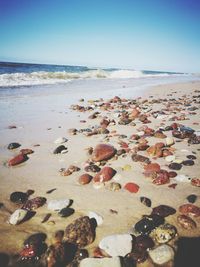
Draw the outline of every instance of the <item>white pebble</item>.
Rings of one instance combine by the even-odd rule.
[[[60,137],[53,142],[56,144],[60,144],[64,143],[68,141],[65,137]]]
[[[91,220],[93,217],[96,221],[98,226],[101,225],[102,225],[103,221],[102,215],[101,217],[99,214],[98,214],[92,211],[91,210],[88,214],[88,215]]]
[[[48,203],[47,208],[51,210],[58,211],[66,207],[70,204],[70,200],[68,199],[62,199],[58,200],[50,200]]]

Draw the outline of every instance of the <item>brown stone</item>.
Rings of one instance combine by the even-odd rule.
[[[28,158],[26,155],[22,154],[18,154],[18,155],[8,161],[8,166],[14,166],[22,163],[26,161]]]
[[[198,217],[200,216],[200,208],[192,204],[183,204],[185,205],[181,205],[179,208],[179,212],[183,213],[182,214],[191,216]]]
[[[80,184],[84,185],[90,183],[90,181],[91,181],[93,177],[90,175],[86,173],[86,174],[81,175],[78,180]]]
[[[103,167],[101,171],[94,176],[93,181],[96,182],[106,182],[112,179],[112,178],[116,173],[116,172],[113,168],[106,166],[104,167]]]
[[[78,246],[78,248],[82,248],[92,243],[94,240],[95,235],[94,234],[94,229],[92,224],[91,221],[88,216],[84,216],[77,219],[66,227],[64,239],[66,242],[74,244]]]
[[[182,226],[183,228],[188,229],[192,229],[196,228],[197,225],[196,225],[195,221],[191,219],[191,218],[186,215],[179,215],[177,218],[177,220],[178,224]]]
[[[92,160],[96,162],[98,161],[107,160],[111,158],[115,155],[116,151],[116,150],[113,146],[106,144],[100,144],[96,146],[92,154]]]
[[[145,173],[149,174],[152,173],[156,172],[156,173],[160,171],[160,165],[157,163],[149,163],[151,164],[146,164],[148,165],[144,166]]]
[[[21,149],[20,152],[24,155],[26,155],[34,153],[35,152],[31,149]]]
[[[147,157],[137,154],[133,154],[132,156],[132,160],[135,162],[143,162],[147,164],[151,163],[150,162],[150,159]]]
[[[176,210],[173,208],[169,206],[165,205],[160,205],[158,206],[153,208],[153,209],[151,214],[156,214],[162,217],[166,217],[170,215],[172,215],[176,213]]]

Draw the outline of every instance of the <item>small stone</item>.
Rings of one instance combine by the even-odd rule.
[[[27,194],[22,192],[14,192],[10,195],[10,199],[12,202],[22,204],[26,202],[28,198]]]
[[[171,146],[175,143],[174,138],[168,137],[165,139],[166,146]]]
[[[122,170],[125,171],[130,171],[131,169],[131,165],[126,164],[126,165],[122,167]]]
[[[151,200],[149,198],[145,197],[140,197],[140,202],[144,204],[145,206],[150,207],[151,207]]]
[[[69,199],[60,199],[58,200],[50,200],[48,203],[47,208],[51,210],[58,211],[62,210],[62,209],[67,207],[68,205],[69,207],[70,201]]]
[[[23,209],[18,209],[13,212],[15,213],[12,213],[9,219],[9,223],[13,225],[16,225],[20,223],[24,220],[28,213],[28,211]]]
[[[152,235],[155,240],[159,243],[161,244],[166,243],[173,239],[176,235],[177,231],[175,227],[175,226],[172,225],[168,223],[161,225],[157,227],[157,228],[153,230]]]
[[[196,156],[192,155],[187,155],[186,157],[191,160],[195,160],[196,158]]]
[[[97,189],[103,188],[105,185],[105,183],[101,182],[94,182],[93,185],[94,188]]]
[[[154,263],[160,265],[164,264],[168,262],[174,258],[174,250],[168,245],[164,244],[154,248],[156,249],[149,250],[149,252],[148,252],[150,257]]]
[[[96,162],[104,160],[107,160],[111,158],[115,155],[116,151],[116,150],[113,146],[106,144],[100,144],[96,146],[92,154],[92,160]]]
[[[149,163],[151,164],[146,164],[148,165],[144,166],[144,169],[146,174],[150,174],[155,172],[156,173],[160,171],[160,165],[157,163]]]
[[[84,216],[77,219],[66,227],[64,241],[65,239],[65,242],[71,243],[78,246],[78,248],[82,248],[90,244],[94,241],[95,236],[94,235],[94,229],[92,224],[88,216]]]
[[[22,149],[21,148],[20,153],[24,155],[28,155],[33,153],[35,152],[31,149]]]
[[[90,219],[95,219],[96,221],[98,226],[103,224],[103,217],[96,213],[97,212],[90,211],[88,215]]]
[[[94,164],[93,164],[86,166],[84,170],[87,172],[91,172],[95,173],[100,171],[101,170],[100,167]]]
[[[151,237],[144,235],[140,235],[135,238],[135,243],[134,250],[140,251],[144,251],[148,249],[150,249],[154,247],[154,243]]]
[[[119,183],[115,182],[112,182],[110,183],[105,187],[109,190],[112,191],[119,191],[121,189],[121,185]]]
[[[200,208],[192,204],[183,204],[185,205],[181,205],[179,208],[179,212],[183,213],[182,214],[191,216],[198,217],[200,216]]]
[[[34,210],[42,206],[46,203],[46,198],[42,197],[35,197],[35,198],[27,200],[23,206],[22,208],[28,210]]]
[[[132,156],[132,160],[135,162],[143,162],[147,164],[151,163],[150,162],[150,159],[147,157],[137,154],[133,154]]]
[[[74,213],[75,212],[74,209],[67,207],[63,208],[58,212],[58,216],[59,215],[62,217],[68,217]]]
[[[120,257],[113,257],[111,258],[89,258],[83,259],[80,263],[80,267],[109,267],[107,266],[112,267],[122,267],[120,259]]]
[[[169,165],[168,167],[173,170],[180,170],[182,167],[182,165],[178,163],[174,163],[174,162],[170,164]]]
[[[186,160],[181,163],[185,166],[193,166],[194,165],[194,161],[192,160]]]
[[[22,154],[18,154],[18,155],[8,161],[8,166],[14,166],[22,163],[26,161],[28,158],[27,156]]]
[[[173,178],[177,176],[177,173],[173,171],[170,171],[168,172],[169,178]]]
[[[186,215],[180,215],[177,217],[177,221],[179,225],[183,227],[183,228],[188,230],[196,228],[197,226],[194,220],[193,220],[189,217]]]
[[[153,215],[146,216],[136,223],[134,227],[136,231],[137,232],[143,235],[147,235],[154,229],[160,225],[164,223],[164,218],[156,214],[151,214]]]
[[[57,147],[53,152],[55,154],[59,154],[63,151],[68,149],[63,145],[61,145]]]
[[[112,179],[112,178],[116,173],[116,172],[113,168],[109,167],[105,166],[107,167],[103,167],[101,171],[94,176],[93,181],[96,182],[106,182]]]
[[[104,237],[100,242],[99,245],[100,249],[104,250],[104,251],[112,257],[118,256],[122,256],[123,257],[127,254],[131,252],[132,248],[132,238],[130,234],[115,234],[117,235],[112,235]]]
[[[17,148],[21,146],[21,144],[13,142],[14,143],[10,143],[7,148],[10,150],[16,149]]]
[[[175,156],[174,155],[170,155],[166,157],[165,156],[165,160],[168,162],[173,162],[175,160]]]
[[[174,179],[175,181],[180,182],[190,182],[191,180],[191,178],[186,175],[182,174],[177,175]]]
[[[125,189],[131,193],[137,193],[138,192],[140,187],[136,184],[131,182],[130,182],[126,184],[125,183],[124,189]]]
[[[158,206],[153,208],[152,213],[150,214],[154,214],[158,215],[162,217],[166,217],[170,215],[172,215],[176,213],[176,210],[173,208],[169,206],[165,205],[160,205]]]
[[[197,198],[197,196],[193,194],[189,195],[186,199],[189,201],[187,202],[194,203],[195,203]]]
[[[191,184],[194,186],[200,187],[200,178],[194,178],[191,180]]]
[[[91,175],[87,174],[84,174],[80,176],[78,180],[79,182],[79,184],[86,185],[84,184],[89,184],[90,182],[93,178]]]
[[[60,137],[53,142],[56,144],[60,144],[64,143],[68,141],[65,137]]]

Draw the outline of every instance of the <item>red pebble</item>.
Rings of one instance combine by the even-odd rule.
[[[145,173],[149,173],[158,172],[160,171],[160,165],[156,163],[151,163],[149,164],[144,167],[145,171]]]
[[[80,184],[84,185],[90,183],[90,181],[91,181],[93,177],[91,175],[87,174],[84,174],[80,176],[78,181],[79,181]]]
[[[124,187],[125,189],[132,193],[137,193],[139,189],[139,186],[137,184],[133,183],[129,182],[131,183],[127,183]]]
[[[184,204],[185,205],[181,205],[179,208],[179,212],[180,212],[185,215],[191,216],[198,217],[200,216],[200,208],[192,204]]]
[[[191,184],[194,186],[200,187],[200,179],[198,178],[194,178],[191,180]]]
[[[107,166],[103,168],[102,169],[102,170],[95,175],[93,179],[94,182],[106,182],[112,179],[112,178],[116,173],[116,171],[112,168]]]
[[[20,154],[16,156],[8,161],[8,166],[14,166],[19,164],[27,160],[27,156],[23,154]]]
[[[36,256],[35,247],[33,245],[29,245],[25,247],[24,248],[20,253],[20,256],[23,258],[32,258]]]

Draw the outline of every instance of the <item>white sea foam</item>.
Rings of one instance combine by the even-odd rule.
[[[80,72],[68,72],[64,71],[58,72],[49,72],[43,71],[27,73],[22,73],[0,74],[0,87],[20,86],[31,85],[50,84],[61,83],[65,83],[75,79],[97,79],[101,78],[114,79],[131,78],[160,77],[165,77],[171,75],[166,73],[150,74],[146,74],[142,71],[130,70],[112,70],[114,71],[98,69],[96,70],[92,70]]]

